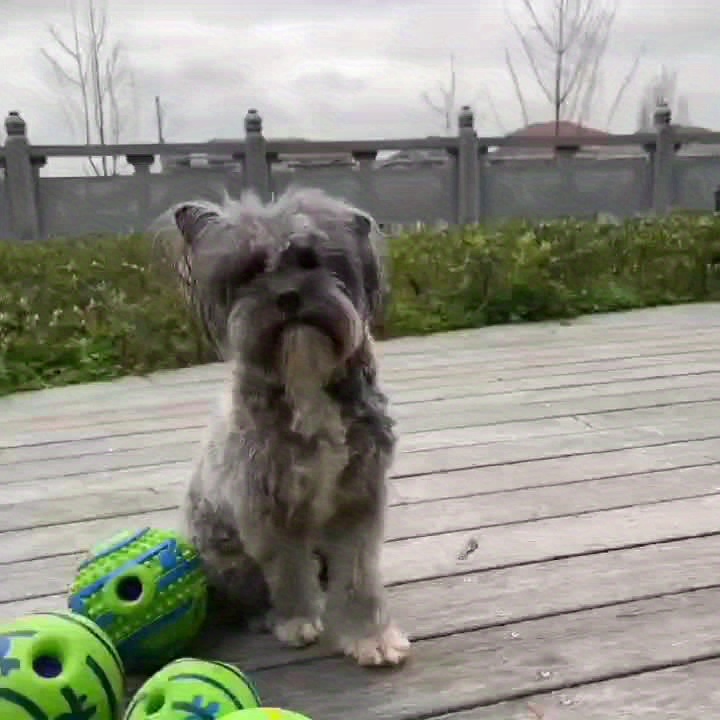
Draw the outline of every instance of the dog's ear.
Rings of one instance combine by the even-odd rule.
[[[176,225],[187,245],[192,246],[196,241],[202,230],[206,228],[209,223],[216,221],[219,217],[219,213],[215,210],[205,205],[197,203],[184,203],[175,208],[174,213],[174,219]]]
[[[356,239],[362,272],[363,287],[369,314],[372,318],[380,311],[384,295],[384,275],[377,249],[373,243],[374,237],[378,232],[372,219],[364,213],[354,212],[352,219],[352,225],[353,233]]]

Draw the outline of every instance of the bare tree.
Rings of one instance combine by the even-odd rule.
[[[164,132],[164,122],[165,116],[163,107],[159,96],[155,96],[156,122],[157,126],[158,140],[159,145],[165,143]]]
[[[423,92],[421,96],[423,100],[429,108],[441,116],[444,124],[445,131],[449,134],[452,130],[456,113],[457,77],[455,62],[455,54],[450,54],[449,82],[447,86],[440,85],[438,89],[440,97],[440,102],[434,101],[428,92]]]
[[[520,42],[524,61],[528,64],[535,82],[552,109],[556,135],[559,134],[560,123],[565,120],[580,122],[591,112],[596,95],[602,67],[617,12],[619,0],[547,0],[543,11],[539,8],[540,0],[518,0],[526,20],[522,23],[513,18],[507,6],[509,20]],[[527,103],[522,89],[516,64],[508,50],[505,60],[522,113],[524,124],[528,123]],[[611,108],[613,114],[637,69],[639,55],[621,84]]]
[[[637,127],[638,131],[651,131],[653,127],[653,116],[655,108],[660,100],[666,102],[670,108],[678,124],[690,125],[688,96],[678,93],[678,86],[677,71],[669,70],[666,66],[662,66],[657,74],[643,88],[639,105]]]
[[[73,130],[80,129],[85,143],[102,145],[118,143],[129,119],[128,104],[133,87],[133,80],[124,45],[109,40],[107,6],[104,0],[83,0],[84,6],[80,14],[75,0],[70,0],[69,9],[71,24],[70,38],[66,39],[56,26],[52,25],[47,29],[55,46],[54,52],[42,48],[41,53],[49,65],[58,84],[63,109]],[[97,175],[109,175],[117,173],[117,159],[103,156],[99,163],[92,157],[88,158],[91,170]]]
[[[483,84],[483,85],[477,95],[483,94],[485,98],[485,101],[491,113],[497,127],[501,133],[505,134],[507,133],[507,129],[500,114],[490,89],[487,85]]]

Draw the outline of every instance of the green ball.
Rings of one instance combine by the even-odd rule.
[[[225,718],[227,714],[240,709],[259,707],[260,699],[257,690],[246,676],[232,665],[216,661],[182,658],[170,663],[150,677],[139,689],[131,701],[125,713],[124,720],[181,720]]]
[[[94,547],[79,568],[70,590],[68,605],[73,612],[87,617],[103,628],[115,644],[128,672],[151,672],[180,655],[201,629],[206,616],[207,600],[207,586],[197,549],[174,531],[145,528],[137,531],[125,531]]]
[[[85,618],[68,613],[47,612],[27,615],[0,626],[0,719],[5,720],[48,720],[86,718],[93,720],[118,720],[121,716],[124,702],[125,682],[124,669],[120,658],[109,637],[97,626]]]
[[[280,708],[268,707],[259,707],[252,709],[244,710],[230,713],[229,715],[221,716],[222,720],[311,720],[305,716],[295,712]]]

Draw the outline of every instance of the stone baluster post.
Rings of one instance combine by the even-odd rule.
[[[666,102],[661,99],[656,108],[654,114],[654,124],[657,138],[653,155],[653,177],[652,208],[655,215],[666,215],[671,208],[673,197],[673,171],[675,148],[674,132],[671,122],[672,118],[670,109]]]
[[[130,155],[126,156],[127,162],[133,167],[134,185],[134,192],[138,210],[138,226],[143,227],[152,220],[151,215],[151,168],[155,160],[155,156],[151,154],[144,154],[140,155]]]
[[[266,142],[262,132],[262,120],[256,109],[249,109],[244,121],[246,138],[245,143],[245,154],[243,160],[243,181],[244,189],[254,191],[263,202],[269,202],[271,194],[271,190],[269,166],[266,148]]]
[[[457,221],[459,225],[471,224],[479,222],[479,154],[478,143],[474,125],[474,114],[469,106],[463,106],[458,116],[459,135],[457,165]]]
[[[25,122],[17,111],[11,111],[5,120],[6,139],[4,147],[5,157],[5,174],[8,192],[11,232],[16,240],[28,241],[40,239],[40,224],[37,188]]]

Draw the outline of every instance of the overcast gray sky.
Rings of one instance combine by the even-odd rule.
[[[264,118],[266,135],[333,139],[421,136],[443,132],[442,121],[423,104],[419,95],[447,81],[449,52],[457,54],[458,102],[476,101],[479,133],[498,134],[501,130],[488,108],[483,88],[489,86],[506,131],[520,126],[521,117],[504,64],[503,49],[517,45],[503,11],[503,0],[233,0],[109,0],[111,35],[125,44],[136,80],[133,121],[123,140],[152,141],[155,134],[153,97],[160,94],[165,107],[167,141],[201,141],[214,137],[241,137],[243,117],[248,107],[257,107]],[[663,63],[678,73],[680,91],[687,96],[692,123],[720,129],[720,19],[717,0],[622,0],[604,71],[601,102],[590,122],[604,129],[607,103],[641,45],[647,49],[638,76],[615,119],[614,131],[634,131],[640,89]],[[28,124],[31,138],[36,144],[74,141],[59,105],[58,94],[39,49],[52,47],[47,28],[50,22],[67,29],[68,16],[66,0],[0,0],[0,111],[21,110]],[[550,120],[552,110],[543,102],[526,66],[521,66],[521,80],[529,97],[532,120]],[[515,7],[520,0],[506,0]]]

